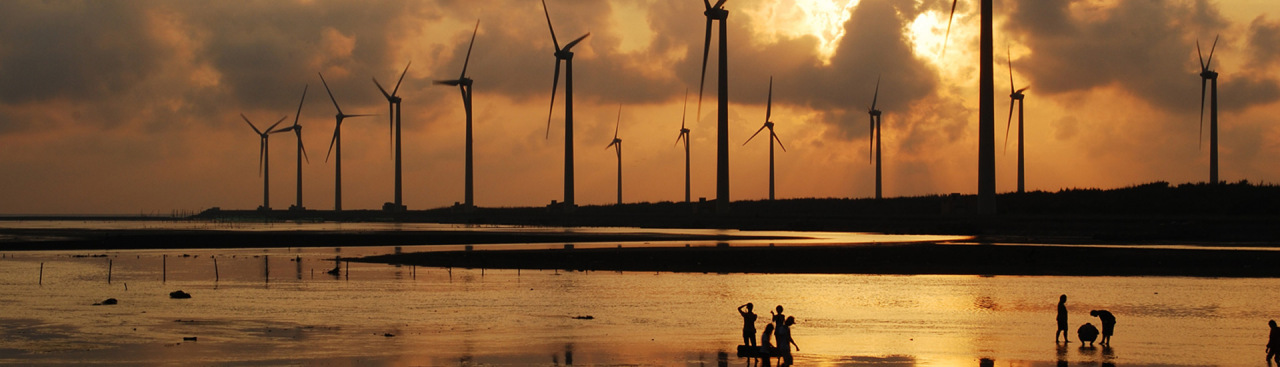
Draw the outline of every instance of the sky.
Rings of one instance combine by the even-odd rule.
[[[299,119],[309,161],[303,165],[304,207],[333,208],[334,158],[326,159],[336,111],[316,73],[323,73],[345,113],[376,115],[349,119],[342,124],[343,209],[376,209],[393,199],[393,173],[387,105],[370,78],[390,86],[411,61],[402,85],[404,202],[411,210],[447,206],[463,200],[464,112],[458,88],[431,84],[433,80],[458,79],[476,21],[479,25],[467,73],[474,80],[475,198],[480,207],[540,206],[563,198],[564,81],[552,107],[553,45],[540,1],[459,1],[0,1],[0,214],[166,214],[210,208],[252,209],[263,203],[257,134],[239,117],[242,113],[261,128],[283,117],[291,125],[304,88],[308,88]],[[1155,181],[1207,182],[1209,165],[1208,120],[1200,126],[1198,40],[1206,58],[1216,36],[1211,68],[1219,72],[1221,180],[1273,183],[1280,177],[1280,4],[1272,0],[1143,0],[995,1],[997,192],[1016,190],[1016,120],[1006,144],[1010,62],[1014,84],[1025,91],[1026,189],[1113,188]],[[743,142],[764,123],[768,86],[772,76],[772,122],[787,151],[776,152],[778,198],[864,198],[874,196],[874,166],[870,164],[867,111],[879,79],[878,109],[883,111],[884,195],[888,197],[977,192],[979,2],[961,0],[943,52],[950,0],[727,0],[728,28],[731,200],[756,200],[768,197],[768,139]],[[616,122],[625,147],[622,155],[624,202],[682,201],[684,148],[675,144],[682,118],[691,132],[692,197],[715,199],[716,35],[699,114],[698,93],[705,20],[703,3],[695,0],[546,1],[560,42],[591,33],[574,51],[576,197],[579,205],[614,203],[618,160],[610,148]],[[282,210],[295,202],[296,142],[292,133],[272,134],[268,147],[271,207]]]

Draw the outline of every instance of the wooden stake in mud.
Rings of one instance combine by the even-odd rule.
[[[42,261],[40,264],[39,281],[39,285],[42,285],[43,272],[44,264]]]
[[[167,255],[162,255],[162,283],[167,281]]]
[[[264,282],[269,282],[269,255],[264,255]]]
[[[108,282],[110,285],[112,278],[112,270],[113,264],[111,259],[109,259],[108,262],[109,265],[108,270]]]
[[[213,258],[213,262],[215,270],[215,281],[216,283],[219,279],[218,265],[217,264],[216,257],[214,257],[210,256]]]

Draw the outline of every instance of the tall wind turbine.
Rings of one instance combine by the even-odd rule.
[[[873,97],[873,101],[868,110],[870,122],[870,128],[869,143],[872,144],[870,153],[874,156],[875,170],[875,199],[882,199],[882,172],[881,125],[882,111],[876,109],[878,98],[878,86],[880,81],[878,77]]]
[[[713,6],[708,0],[704,0],[705,9],[704,14],[707,18],[704,45],[704,51],[700,81],[698,114],[700,118],[701,100],[705,78],[707,61],[710,45],[712,24],[713,20],[719,20],[718,110],[717,117],[717,189],[716,208],[717,212],[724,213],[728,211],[730,199],[729,172],[729,161],[728,84],[727,43],[726,39],[727,31],[726,23],[728,12],[722,7],[726,0],[720,0]]]
[[[981,23],[980,34],[980,68],[979,85],[980,100],[979,113],[979,147],[978,182],[979,212],[985,215],[992,215],[996,214],[995,186],[996,180],[994,147],[995,143],[994,132],[994,78],[992,27],[993,9],[992,0],[980,0]],[[958,0],[954,0],[949,20],[947,33],[945,37],[949,37],[950,24],[954,17],[955,10]]]
[[[287,116],[283,117],[264,131],[259,129],[242,114],[241,115],[242,119],[260,136],[260,145],[259,174],[263,179],[264,186],[263,199],[263,204],[257,210],[268,211],[271,209],[269,203],[269,178],[268,141],[269,135],[276,126],[284,120]]]
[[[402,211],[406,209],[402,201],[402,180],[401,157],[401,114],[400,109],[402,99],[397,95],[398,89],[411,63],[409,61],[391,93],[389,93],[377,82],[376,78],[372,78],[374,83],[389,102],[389,124],[394,133],[394,161],[395,166],[394,173],[394,204],[389,208],[393,211]]]
[[[270,132],[277,133],[292,131],[296,137],[297,145],[297,184],[296,205],[290,206],[290,210],[296,210],[300,211],[305,209],[302,203],[302,163],[305,158],[309,164],[309,158],[307,158],[301,135],[302,131],[302,126],[298,124],[302,105],[305,100],[306,93],[309,86],[308,84],[304,89],[293,125]]]
[[[774,153],[773,142],[776,141],[779,147],[785,152],[785,147],[774,132],[774,123],[770,121],[771,111],[771,97],[772,77],[770,80],[765,121],[762,127],[755,132],[748,140],[743,143],[744,146],[763,130],[766,128],[769,130],[770,139],[769,158],[769,200],[775,200],[775,195]]]
[[[591,34],[589,32],[567,44],[562,48],[558,44],[545,2],[544,0],[542,2],[555,49],[556,64],[551,103],[548,116],[547,133],[549,138],[551,111],[554,107],[555,95],[559,79],[561,62],[565,64],[565,134],[564,207],[569,208],[575,207],[574,193],[573,129],[572,66],[573,54],[570,49]]]
[[[1218,72],[1211,70],[1211,62],[1218,38],[1216,35],[1207,61],[1201,53],[1198,39],[1197,42],[1197,54],[1200,59],[1201,69],[1202,87],[1200,121],[1200,129],[1201,139],[1203,136],[1204,108],[1205,88],[1207,82],[1211,81],[1210,118],[1210,184],[1215,184],[1219,183],[1218,176],[1218,123],[1217,82]]]
[[[433,84],[442,85],[456,86],[460,88],[465,111],[466,119],[465,137],[466,141],[465,146],[465,167],[464,180],[465,184],[464,205],[468,208],[474,207],[473,182],[473,146],[472,123],[472,88],[473,80],[466,76],[466,72],[469,62],[469,58],[478,28],[479,20],[477,20],[476,26],[469,46],[460,78],[456,80],[437,80]]]
[[[622,139],[618,138],[618,130],[620,126],[620,120],[621,106],[620,104],[617,120],[615,126],[615,134],[613,140],[606,146],[606,150],[611,147],[615,149],[618,161],[617,188],[617,204],[622,205],[622,164],[621,160],[622,152]]]
[[[1011,53],[1009,57],[1010,85],[1011,87],[1009,116],[1006,129],[1006,141],[1005,146],[1006,152],[1009,139],[1009,132],[1013,115],[1014,104],[1018,104],[1019,132],[1018,138],[1017,165],[1017,193],[1025,193],[1024,148],[1024,129],[1023,116],[1024,96],[1023,92],[1029,88],[1029,86],[1018,89],[1014,85],[1012,69],[1012,60]]]
[[[686,203],[691,202],[690,181],[690,150],[689,135],[691,130],[685,127],[685,115],[687,115],[687,96],[688,90],[686,89],[684,108],[682,112],[682,123],[676,143],[677,145],[683,138],[686,156],[685,159],[685,199]]]
[[[325,87],[327,92],[337,111],[335,118],[336,122],[334,132],[326,159],[327,162],[331,154],[335,157],[335,211],[342,210],[341,200],[342,196],[341,191],[341,150],[340,127],[345,118],[352,117],[371,116],[363,114],[350,115],[343,113],[322,75],[318,73]]]

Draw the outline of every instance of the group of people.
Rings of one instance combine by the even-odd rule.
[[[1112,313],[1106,310],[1091,310],[1089,314],[1100,319],[1102,327],[1101,334],[1103,338],[1099,342],[1100,345],[1109,346],[1111,337],[1114,332],[1114,327],[1116,323],[1116,318]],[[1057,330],[1055,333],[1055,342],[1059,342],[1059,334],[1063,342],[1069,342],[1068,331],[1068,319],[1066,305],[1067,296],[1065,294],[1060,296],[1057,312]],[[1084,323],[1078,330],[1078,337],[1082,343],[1087,341],[1091,347],[1096,340],[1100,332],[1095,326],[1090,323]]]
[[[777,356],[781,358],[780,366],[790,366],[793,361],[791,354],[791,347],[794,346],[796,351],[800,350],[795,341],[791,336],[790,327],[796,323],[794,317],[783,315],[784,308],[780,305],[776,306],[776,312],[771,311],[771,321],[764,328],[760,338],[762,343],[757,344],[755,323],[758,317],[753,311],[753,303],[747,303],[737,308],[743,319],[743,335],[744,345],[740,347],[739,354],[743,354],[744,350],[749,351],[753,350],[757,353],[744,353],[768,358]],[[777,348],[771,342],[771,338],[777,342]]]

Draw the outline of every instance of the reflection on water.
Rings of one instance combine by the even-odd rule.
[[[193,359],[213,363],[277,363],[314,361],[382,365],[575,365],[630,364],[653,365],[767,365],[734,356],[742,325],[735,308],[740,304],[781,305],[799,321],[791,331],[803,350],[795,353],[797,365],[974,366],[986,359],[998,366],[1203,365],[1256,364],[1267,335],[1266,321],[1280,314],[1280,307],[1263,295],[1280,292],[1280,279],[919,276],[747,274],[696,274],[423,268],[341,262],[341,276],[328,275],[337,255],[358,256],[368,248],[277,249],[3,253],[0,264],[0,364],[93,360],[132,364],[160,364]],[[1088,309],[1110,309],[1121,322],[1111,348],[1052,343],[1057,298],[1068,293],[1071,330],[1090,320]],[[194,297],[175,301],[166,294],[180,288]],[[91,306],[108,298],[119,299],[118,306]],[[44,263],[43,286],[38,283],[40,263]],[[112,283],[107,283],[108,261],[112,262]]]

